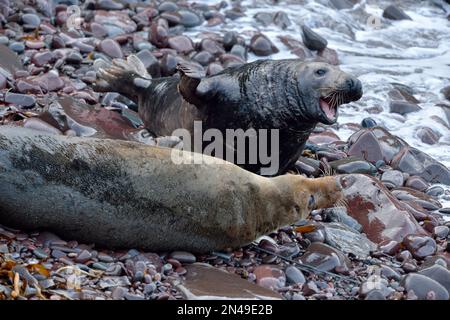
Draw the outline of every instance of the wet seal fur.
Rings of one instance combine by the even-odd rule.
[[[225,129],[256,129],[279,129],[279,156],[280,165],[277,174],[285,173],[298,159],[310,134],[318,122],[331,125],[337,121],[337,109],[339,105],[360,99],[362,95],[362,85],[358,79],[342,71],[338,67],[322,62],[307,62],[296,59],[286,60],[261,60],[226,69],[215,75],[206,77],[203,71],[194,65],[185,63],[178,66],[179,76],[152,79],[139,59],[132,54],[125,60],[115,58],[111,64],[99,59],[94,63],[97,73],[97,81],[95,87],[97,91],[113,91],[118,92],[136,101],[139,107],[138,111],[147,129],[157,136],[171,136],[175,129],[184,128],[194,134],[194,120],[202,121],[204,130],[213,128],[220,130],[225,137]],[[262,163],[252,164],[247,161],[242,167],[256,173],[260,173]]]
[[[133,247],[156,251],[187,250],[198,252],[236,248],[249,243],[259,236],[306,217],[312,209],[330,207],[342,198],[341,185],[334,177],[311,179],[296,175],[287,175],[271,178],[256,175],[230,163],[217,158],[211,158],[211,164],[191,165],[176,165],[171,160],[171,149],[149,146],[139,143],[115,140],[60,136],[18,127],[0,126],[0,223],[14,228],[50,230],[66,238],[92,243],[105,247],[123,248]]]

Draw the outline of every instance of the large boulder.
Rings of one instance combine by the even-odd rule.
[[[359,222],[363,226],[363,231],[372,242],[379,243],[385,240],[393,240],[401,242],[406,235],[411,234],[427,234],[417,222],[409,211],[407,207],[394,197],[390,192],[379,180],[367,175],[359,174],[351,174],[349,175],[344,175],[340,178],[347,205],[348,214]]]

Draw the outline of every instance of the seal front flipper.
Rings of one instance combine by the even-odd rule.
[[[141,90],[144,90],[151,85],[151,77],[140,59],[134,55],[129,55],[126,60],[122,59],[113,59],[112,63],[99,59],[94,62],[94,68],[96,71],[97,79],[94,87],[96,91],[105,92],[117,92],[137,102]]]
[[[184,99],[188,102],[198,107],[202,105],[201,100],[196,93],[199,85],[205,77],[206,75],[203,69],[193,64],[185,62],[177,64],[177,69],[180,74],[180,81],[178,87],[178,89]]]

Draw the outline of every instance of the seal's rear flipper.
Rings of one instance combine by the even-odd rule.
[[[97,79],[94,85],[94,90],[102,92],[117,92],[124,95],[133,100],[137,101],[139,91],[148,87],[151,83],[151,77],[141,60],[136,55],[129,55],[127,60],[121,59],[113,59],[112,63],[99,59],[94,62],[94,68],[96,71]]]
[[[196,93],[198,86],[202,80],[206,75],[205,71],[200,67],[196,65],[185,62],[177,64],[177,69],[180,73],[181,77],[179,84],[179,91],[185,100],[192,104],[199,106],[200,102],[199,98]]]

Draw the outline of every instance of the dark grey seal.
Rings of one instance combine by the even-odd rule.
[[[306,62],[299,60],[262,60],[226,69],[218,74],[206,77],[203,72],[190,65],[178,65],[179,76],[151,79],[140,60],[136,56],[130,55],[127,60],[115,59],[111,65],[102,60],[95,62],[98,78],[96,85],[98,91],[113,91],[118,92],[136,101],[139,106],[139,113],[147,129],[157,136],[172,135],[175,129],[184,128],[194,134],[194,120],[202,121],[202,129],[217,129],[225,135],[227,129],[241,129],[245,131],[252,128],[259,132],[260,129],[279,129],[279,168],[276,174],[283,174],[295,163],[302,151],[306,141],[317,123],[332,124],[337,121],[339,105],[360,99],[362,95],[362,85],[358,79],[342,71],[338,67],[322,62]],[[237,164],[252,172],[260,173],[263,164],[246,162]],[[270,140],[266,150],[271,150]],[[248,146],[246,152],[248,160]]]

